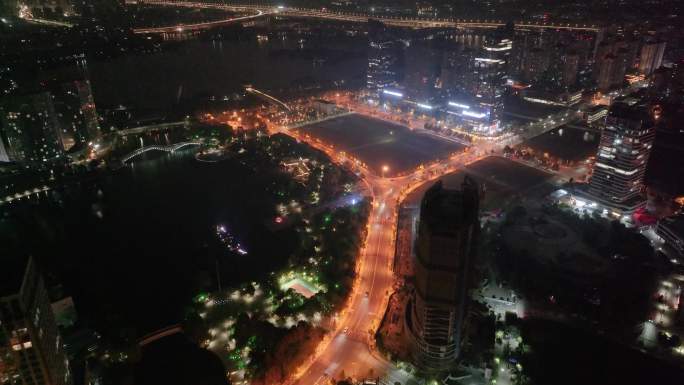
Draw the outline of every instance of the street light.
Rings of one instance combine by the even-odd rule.
[[[382,175],[384,179],[386,172],[390,171],[389,170],[389,166],[385,165],[383,165],[382,168]]]

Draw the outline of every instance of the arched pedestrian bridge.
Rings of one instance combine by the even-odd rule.
[[[151,145],[140,148],[135,150],[121,158],[121,162],[125,163],[134,158],[146,152],[151,151],[175,152],[175,151],[188,146],[198,146],[202,144],[201,142],[182,142],[177,144],[169,145]]]

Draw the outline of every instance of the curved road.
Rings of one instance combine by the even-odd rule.
[[[392,376],[392,383],[396,381],[406,384],[409,375],[396,369],[373,350],[375,332],[381,321],[387,306],[388,297],[392,290],[393,278],[391,267],[394,256],[395,222],[397,192],[392,189],[391,184],[378,178],[365,178],[371,188],[374,203],[369,219],[367,240],[358,261],[356,282],[346,310],[340,316],[331,340],[314,362],[299,379],[298,384],[322,384],[328,376],[339,377],[342,370],[349,376],[359,379],[384,375]]]
[[[357,261],[357,276],[346,307],[340,313],[328,338],[322,342],[310,361],[294,373],[287,385],[323,385],[331,377],[339,379],[343,370],[345,377],[353,377],[359,380],[371,377],[386,377],[388,384],[399,382],[403,385],[417,383],[410,374],[396,367],[380,355],[375,348],[374,335],[382,320],[394,282],[392,267],[395,250],[395,240],[398,205],[410,191],[456,170],[464,165],[481,159],[487,152],[471,150],[402,177],[390,178],[379,177],[366,169],[361,169],[362,177],[373,199],[373,205],[369,218],[367,238]],[[343,161],[332,147],[279,127],[270,127],[274,131],[284,133],[323,151],[339,164]]]

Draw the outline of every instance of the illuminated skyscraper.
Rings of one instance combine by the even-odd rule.
[[[64,348],[50,305],[46,288],[32,258],[23,258],[16,260],[3,260],[2,273],[0,277],[0,383],[5,384],[38,385],[68,385],[72,383],[69,366]]]
[[[429,371],[446,369],[452,364],[459,354],[464,318],[467,306],[469,284],[475,247],[479,229],[479,188],[472,179],[466,177],[460,190],[449,190],[444,188],[440,180],[426,192],[421,204],[420,219],[415,249],[416,259],[415,290],[407,308],[406,321],[412,342],[411,353],[415,364],[421,368]]]
[[[621,214],[628,214],[642,206],[645,202],[641,195],[643,188],[643,181],[655,134],[655,123],[650,111],[646,106],[637,104],[631,105],[619,102],[611,105],[601,137],[592,176],[588,188],[588,197],[608,210]]]
[[[513,41],[507,37],[506,30],[500,30],[485,38],[483,46],[474,50],[467,50],[455,53],[452,67],[455,72],[453,78],[458,80],[447,85],[453,88],[447,91],[449,98],[446,108],[447,116],[457,124],[475,133],[482,135],[496,135],[501,128],[500,123],[503,110],[503,99],[507,84],[513,46]]]
[[[513,43],[511,39],[502,37],[502,33],[498,32],[492,36],[488,37],[483,45],[481,54],[474,58],[473,71],[473,77],[468,90],[475,99],[480,111],[469,111],[470,114],[485,114],[481,119],[482,124],[480,130],[489,133],[496,132],[500,127],[501,115],[503,111],[503,98],[508,77],[508,68],[512,53]]]
[[[403,49],[402,42],[392,33],[388,29],[384,24],[376,21],[369,21],[369,50],[368,54],[367,85],[368,90],[377,95],[386,89],[396,89],[402,77],[403,53]]]

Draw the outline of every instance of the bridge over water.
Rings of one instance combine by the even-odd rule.
[[[151,145],[140,148],[133,151],[121,158],[121,162],[125,163],[132,159],[149,151],[159,151],[168,152],[172,153],[182,148],[190,146],[199,146],[203,144],[200,142],[182,142],[177,144],[169,145]]]
[[[242,4],[225,4],[206,2],[196,2],[181,0],[128,0],[127,3],[140,3],[167,6],[220,9],[229,10],[251,10],[258,13],[242,19],[251,19],[266,15],[276,14],[284,16],[325,19],[364,23],[371,19],[380,21],[388,25],[413,28],[423,28],[490,29],[505,26],[505,22],[501,20],[485,20],[446,18],[403,17],[375,14],[333,11],[325,9],[297,8],[268,5]],[[597,32],[601,29],[597,25],[573,23],[550,23],[534,22],[526,20],[514,21],[515,29],[548,30],[563,30]],[[136,33],[160,33],[177,32],[189,29],[196,30],[207,29],[219,25],[223,25],[242,20],[241,18],[234,18],[221,21],[190,25],[183,25],[135,30]]]

